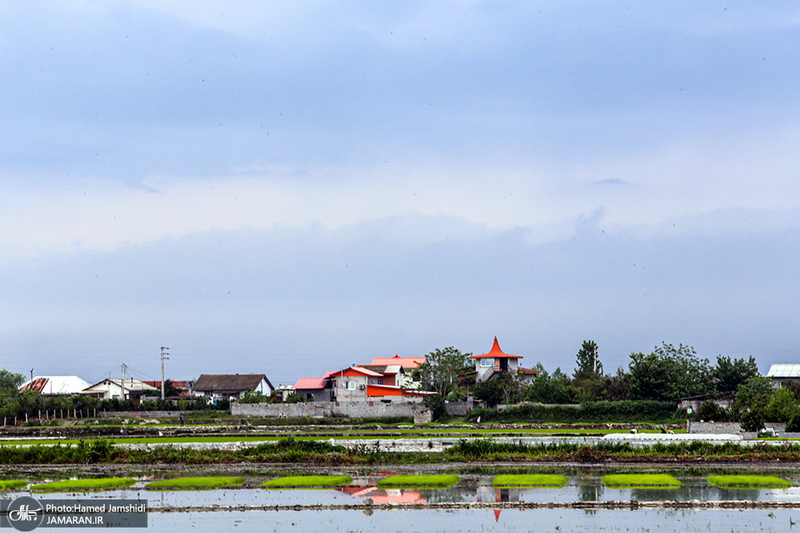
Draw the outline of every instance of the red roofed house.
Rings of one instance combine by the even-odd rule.
[[[511,372],[524,379],[530,379],[538,375],[540,371],[523,368],[518,365],[518,361],[523,356],[507,354],[500,349],[496,336],[491,349],[487,354],[474,355],[470,357],[476,360],[476,383],[484,382],[492,378],[496,374],[506,372]]]
[[[363,367],[354,366],[335,372],[330,372],[325,376],[333,379],[333,388],[336,401],[363,401],[373,398],[380,397],[399,396],[404,397],[408,401],[421,401],[421,396],[428,394],[404,389],[394,384],[385,383],[386,376],[382,373]],[[390,375],[392,382],[395,375]]]
[[[328,372],[324,378],[301,378],[295,383],[294,388],[295,393],[301,401],[308,401],[319,402],[332,401],[334,397],[333,383]]]

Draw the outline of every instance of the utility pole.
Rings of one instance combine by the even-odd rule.
[[[165,359],[170,359],[167,357],[168,353],[166,350],[170,349],[167,347],[163,347],[162,345],[161,350],[161,400],[163,401],[165,398],[165,385],[164,387],[165,380],[165,376],[164,363]]]
[[[33,379],[33,373],[34,369],[32,369],[34,368],[30,369],[31,383]]]
[[[124,362],[122,365],[122,398],[123,402],[126,398],[125,397],[125,378],[126,366]]]

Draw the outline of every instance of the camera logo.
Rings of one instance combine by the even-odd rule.
[[[42,505],[35,499],[27,496],[18,498],[12,501],[7,508],[8,514],[8,520],[11,526],[17,530],[22,531],[32,531],[44,522],[44,515]]]

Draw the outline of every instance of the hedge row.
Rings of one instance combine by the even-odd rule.
[[[475,409],[470,412],[470,418],[481,417],[481,422],[562,422],[566,423],[587,422],[665,422],[685,419],[685,410],[677,410],[674,402],[668,402],[624,400],[626,401],[604,401],[584,403],[578,406],[570,405],[547,405],[531,403],[525,403],[512,406],[500,411],[489,409]]]

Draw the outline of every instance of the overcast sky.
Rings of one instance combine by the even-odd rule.
[[[649,352],[662,342],[694,346],[700,356],[755,356],[763,373],[775,362],[798,362],[800,235],[800,6],[754,1],[641,3],[548,1],[252,2],[70,1],[0,4],[0,340],[0,367],[28,375],[76,374],[91,382],[120,374],[123,362],[141,379],[160,379],[160,346],[168,346],[167,377],[190,380],[202,373],[266,373],[275,386],[381,356],[418,356],[449,345],[471,353],[486,353],[496,335],[505,352],[524,356],[523,365],[572,371],[582,340],[595,339],[607,373],[627,364],[631,352]]]

